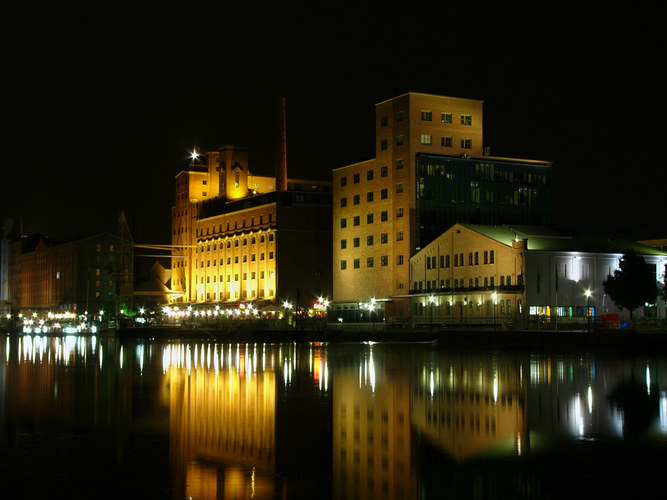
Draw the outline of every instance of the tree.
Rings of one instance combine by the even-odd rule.
[[[619,308],[630,310],[630,320],[635,309],[646,303],[654,303],[659,292],[656,282],[656,277],[642,257],[631,251],[620,259],[620,269],[614,271],[614,276],[609,276],[607,280],[603,282],[604,290]]]

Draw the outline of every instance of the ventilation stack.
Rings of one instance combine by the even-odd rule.
[[[285,102],[285,97],[278,97],[277,102],[277,124],[276,147],[276,153],[275,157],[276,167],[276,191],[283,191],[287,190],[287,169],[286,146],[286,125]]]

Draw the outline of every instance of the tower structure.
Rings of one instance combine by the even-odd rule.
[[[342,319],[359,320],[364,307],[372,306],[374,318],[407,316],[407,302],[392,299],[409,293],[409,258],[456,222],[487,224],[549,224],[551,215],[550,184],[552,163],[485,156],[483,141],[483,101],[410,92],[376,104],[376,158],[336,169],[333,173],[333,251],[334,309]]]

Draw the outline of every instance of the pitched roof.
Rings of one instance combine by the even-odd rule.
[[[511,246],[513,238],[527,239],[527,250],[542,251],[571,251],[587,253],[618,253],[622,254],[633,251],[641,255],[667,255],[667,254],[637,242],[613,236],[590,233],[584,233],[569,235],[547,228],[531,226],[498,226],[467,224],[460,224],[467,228],[508,246]]]

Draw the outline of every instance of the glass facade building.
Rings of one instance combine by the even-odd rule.
[[[422,248],[457,222],[491,225],[513,224],[549,226],[551,222],[551,163],[546,162],[488,157],[453,156],[416,154],[416,249]]]

